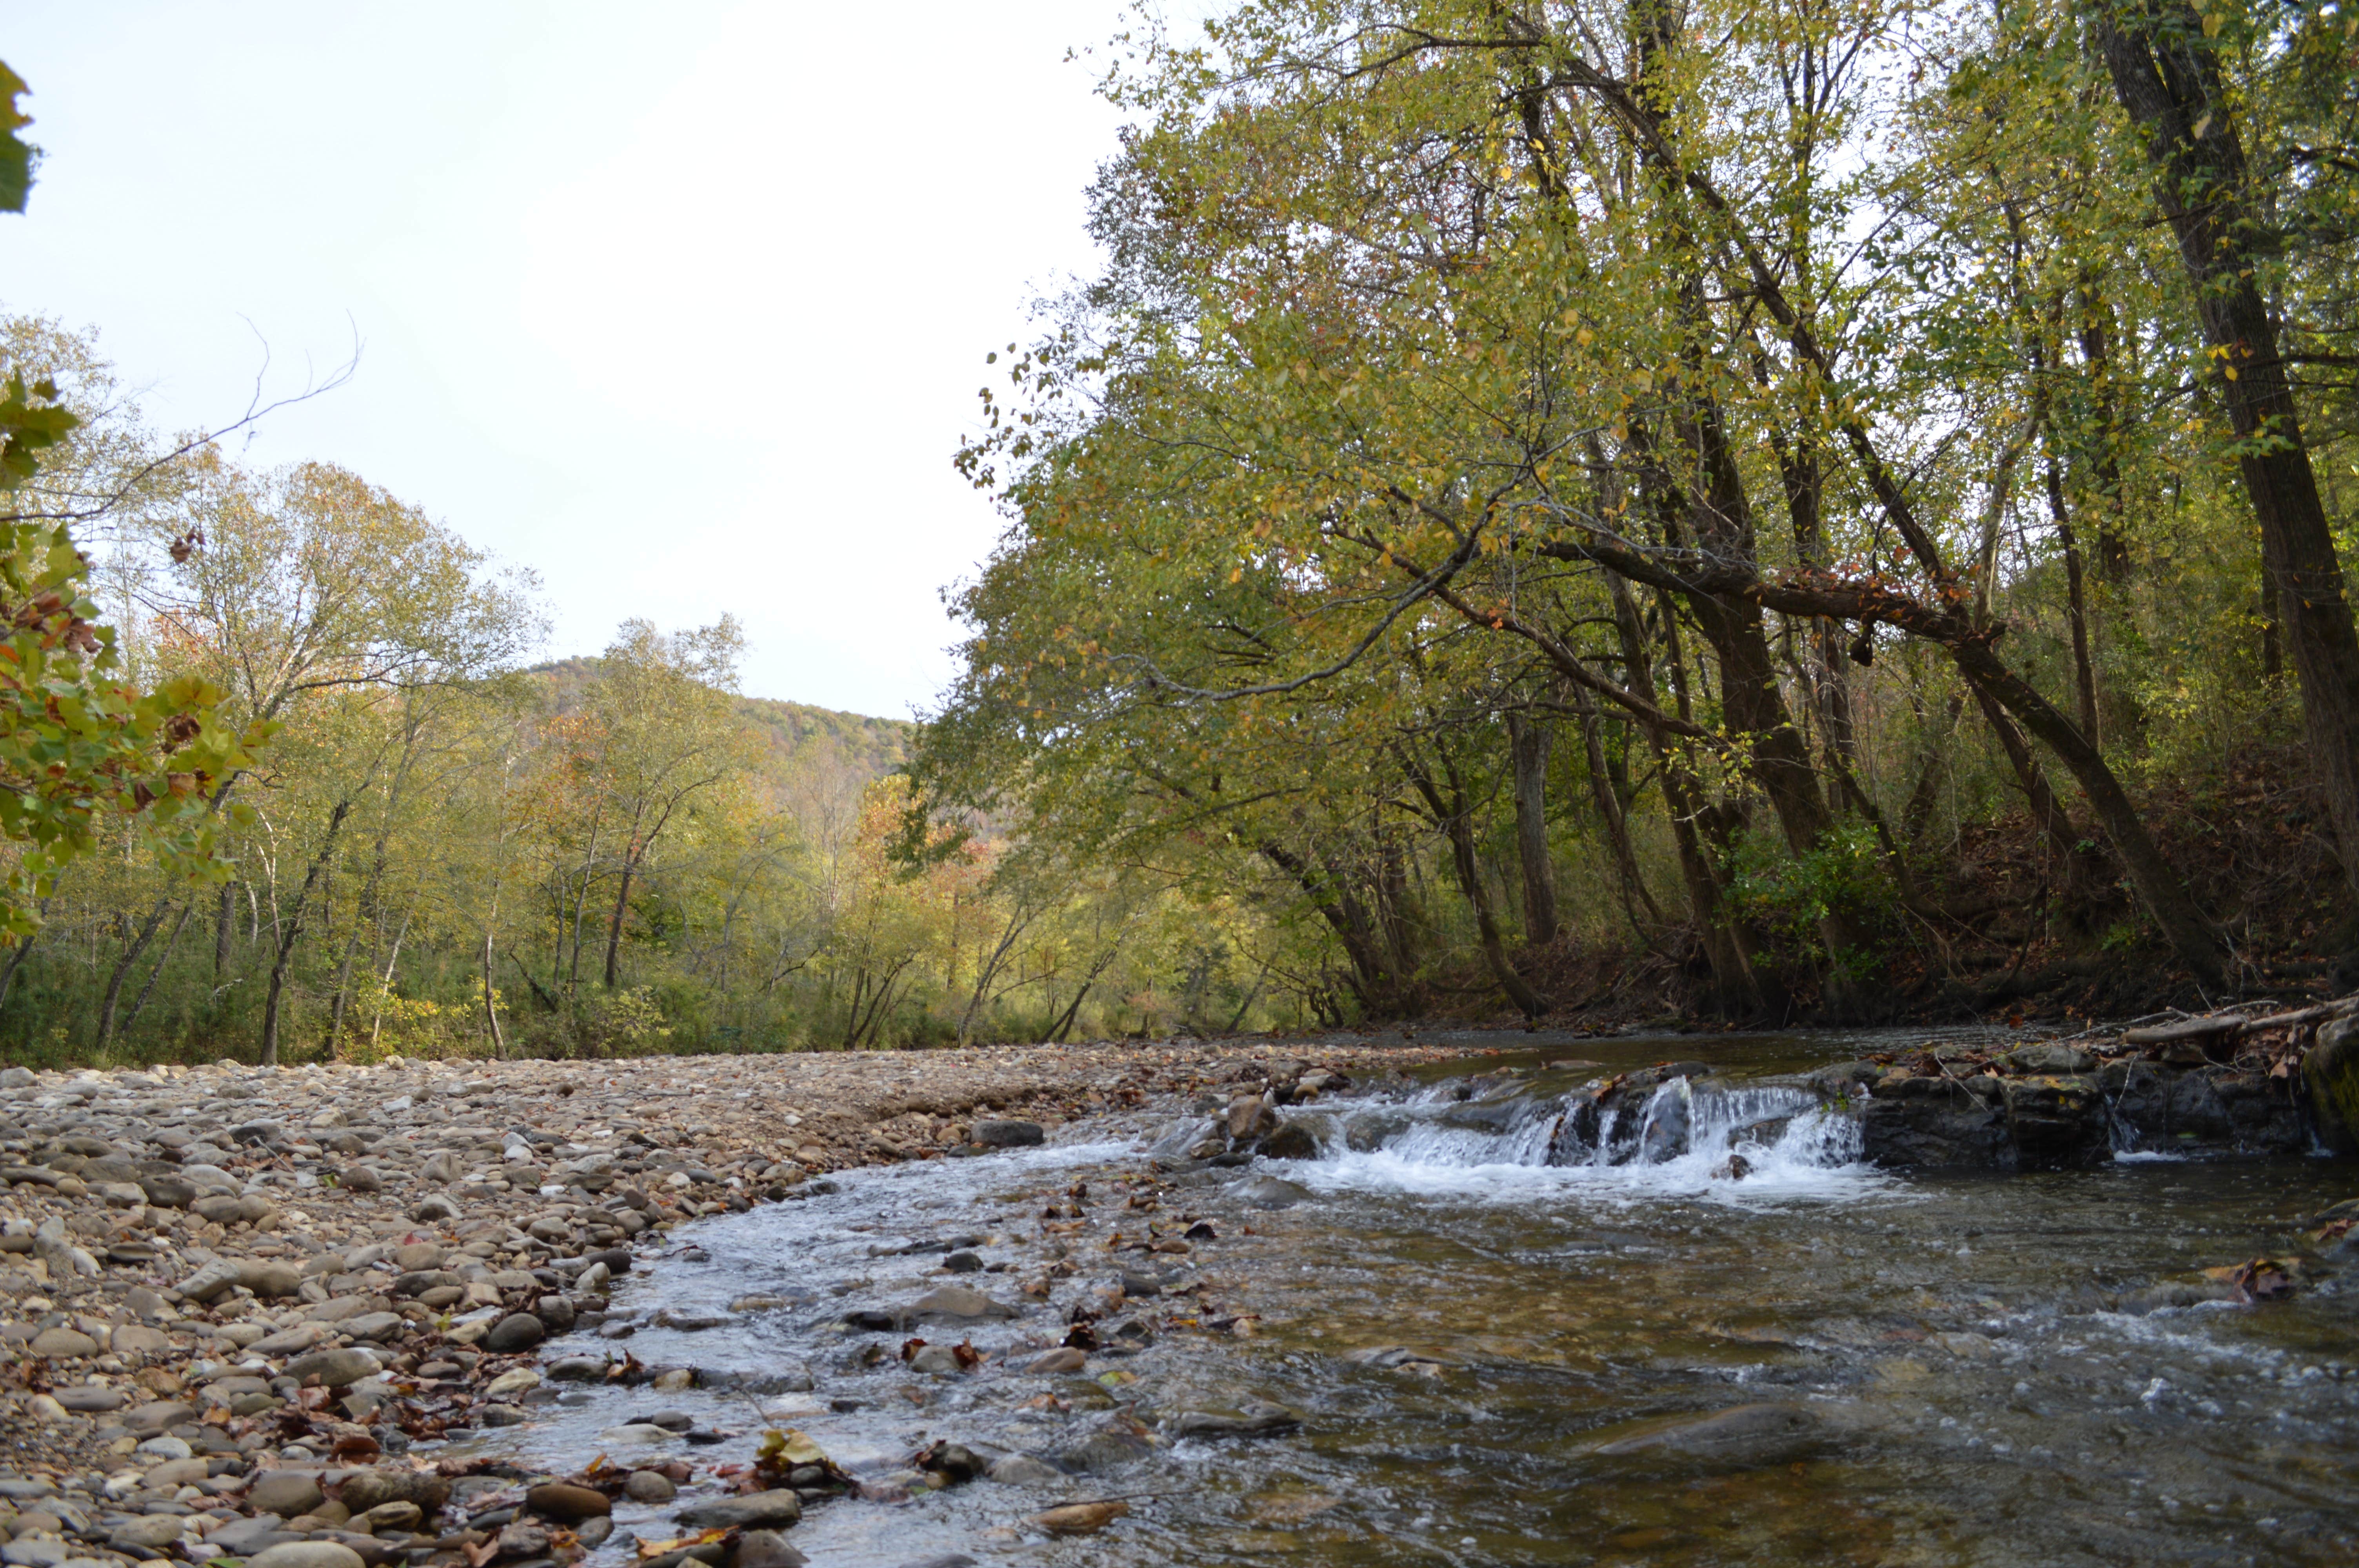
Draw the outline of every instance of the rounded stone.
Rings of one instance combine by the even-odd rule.
[[[96,1339],[77,1330],[58,1326],[43,1330],[33,1337],[27,1348],[33,1355],[52,1359],[79,1357],[95,1355],[99,1348]]]
[[[631,1473],[625,1480],[625,1492],[632,1500],[647,1505],[658,1505],[671,1501],[678,1495],[675,1484],[665,1474],[651,1470],[638,1470]]]
[[[256,1477],[248,1489],[248,1500],[257,1513],[270,1513],[284,1519],[308,1514],[325,1498],[315,1476],[291,1471],[268,1471]]]
[[[572,1523],[610,1513],[612,1505],[604,1495],[590,1487],[562,1483],[551,1483],[531,1487],[527,1494],[527,1504],[533,1511],[560,1522]]]
[[[353,1347],[318,1350],[296,1357],[286,1364],[285,1374],[301,1384],[316,1379],[321,1386],[332,1389],[346,1387],[375,1374],[382,1368],[376,1358],[367,1351]]]
[[[547,1327],[538,1316],[527,1313],[516,1313],[500,1319],[485,1335],[483,1342],[485,1349],[499,1354],[512,1354],[527,1350],[546,1338]]]
[[[246,1568],[365,1568],[363,1558],[350,1547],[332,1541],[308,1541],[282,1542],[266,1549],[246,1560]]]

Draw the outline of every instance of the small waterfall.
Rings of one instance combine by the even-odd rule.
[[[1293,1162],[1296,1178],[1318,1185],[1380,1184],[1435,1190],[1571,1185],[1611,1191],[1815,1191],[1866,1180],[1858,1119],[1807,1085],[1795,1081],[1745,1082],[1652,1070],[1551,1093],[1517,1079],[1473,1089],[1462,1080],[1400,1100],[1371,1100],[1288,1113],[1315,1131],[1321,1159]]]

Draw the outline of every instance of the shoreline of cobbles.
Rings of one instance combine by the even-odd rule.
[[[496,1458],[496,1433],[557,1394],[534,1356],[542,1338],[601,1322],[608,1283],[683,1222],[791,1198],[809,1179],[855,1166],[981,1153],[1010,1117],[1050,1128],[1080,1116],[1169,1108],[1301,1073],[1307,1056],[1332,1072],[1382,1071],[1467,1054],[1469,1048],[1248,1038],[1153,1044],[507,1062],[475,1060],[261,1068],[233,1064],[72,1073],[0,1069],[0,1542],[5,1568],[120,1568],[136,1562],[244,1563],[249,1568],[563,1568],[603,1541],[614,1498],[647,1502],[690,1479],[686,1464],[566,1478],[530,1476]],[[788,1568],[801,1557],[764,1520],[737,1519],[681,1552],[734,1568]],[[463,1462],[441,1452],[455,1438],[473,1439]]]

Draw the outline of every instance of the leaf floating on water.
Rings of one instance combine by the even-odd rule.
[[[2266,1258],[2256,1258],[2240,1264],[2203,1270],[2204,1277],[2227,1283],[2236,1288],[2242,1300],[2251,1302],[2286,1299],[2294,1293],[2294,1277],[2299,1265]]]

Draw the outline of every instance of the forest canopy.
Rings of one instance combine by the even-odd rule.
[[[1464,1007],[1477,989],[1535,1016],[1623,985],[1739,1016],[1876,1017],[1906,1005],[1992,1006],[2040,979],[2137,970],[2154,989],[2236,987],[2345,952],[2359,854],[2359,649],[2339,559],[2351,536],[2358,16],[2342,4],[1258,4],[1228,6],[1196,38],[1142,27],[1105,89],[1136,120],[1092,196],[1105,271],[1064,297],[983,399],[987,427],[960,459],[1010,519],[1002,546],[956,602],[972,633],[962,679],[921,739],[914,772],[927,802],[1006,814],[1024,836],[1121,859],[1222,859],[1229,877],[1290,892],[1325,925],[1330,1018]]]

